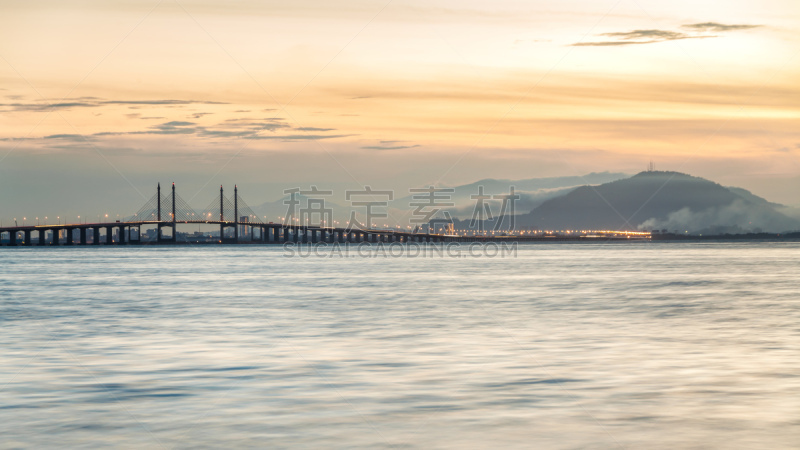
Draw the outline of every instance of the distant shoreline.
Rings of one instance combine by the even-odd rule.
[[[496,243],[528,243],[532,244],[551,243],[630,243],[653,242],[663,243],[686,242],[796,242],[800,241],[800,231],[790,233],[758,233],[707,235],[683,235],[671,233],[654,234],[649,238],[640,238],[628,239],[616,236],[612,237],[564,236],[511,237],[498,236],[487,239],[478,238],[474,239],[467,237],[459,241],[429,242],[348,242],[324,243],[328,247],[337,246],[350,246],[367,245],[371,246],[410,245],[439,245],[456,244],[467,245],[477,243],[481,244]],[[178,246],[182,247],[191,246],[272,246],[277,247],[286,244],[301,246],[319,245],[323,243],[299,242],[276,242],[244,241],[236,243],[225,243],[200,241],[196,242],[143,242],[135,244],[71,245],[62,244],[41,246],[36,244],[29,245],[19,244],[15,246],[9,246],[7,241],[0,241],[0,246],[5,247],[36,248],[49,247],[80,247],[89,248],[157,246]]]

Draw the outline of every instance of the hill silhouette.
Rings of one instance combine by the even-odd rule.
[[[729,188],[705,179],[678,172],[649,171],[640,173],[632,177],[595,186],[581,186],[561,196],[547,200],[527,214],[518,215],[515,219],[515,228],[536,228],[546,230],[586,229],[637,230],[664,230],[683,233],[736,233],[752,231],[786,232],[800,229],[800,221],[782,214],[778,209],[782,206],[767,201],[741,188]],[[505,217],[504,224],[510,223]]]

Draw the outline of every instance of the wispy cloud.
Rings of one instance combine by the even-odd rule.
[[[299,131],[310,132],[320,132],[332,131],[336,130],[333,128],[327,128],[307,127],[297,127],[299,128],[294,128]]]
[[[599,36],[609,37],[616,40],[604,41],[582,42],[571,44],[574,46],[615,46],[656,43],[661,42],[682,39],[701,38],[709,36],[691,36],[684,33],[665,30],[649,29],[647,30],[635,30],[627,32],[616,32],[599,34]]]
[[[763,25],[737,24],[727,25],[714,22],[706,22],[702,23],[682,25],[682,27],[697,31],[724,32],[728,31],[745,30],[761,27]]]
[[[716,32],[718,33],[731,31],[744,30],[760,27],[762,25],[755,25],[737,24],[729,25],[713,22],[699,23],[682,25],[683,28],[695,33],[691,34],[685,32],[677,31],[653,29],[646,29],[623,32],[616,32],[604,33],[597,35],[613,39],[611,40],[584,42],[573,43],[572,46],[618,46],[655,43],[686,39],[701,39],[718,37],[719,36],[698,33]]]
[[[311,140],[318,140],[349,137],[356,136],[355,134],[324,135],[256,135],[243,137],[246,139],[263,140],[284,140],[288,141]]]
[[[187,100],[174,100],[167,99],[163,100],[152,100],[130,101],[115,100],[98,102],[101,104],[105,104],[112,105],[110,104],[129,105],[185,105],[194,104],[219,105],[228,104],[225,102],[205,101]]]
[[[77,142],[82,142],[98,138],[122,136],[169,135],[194,135],[201,138],[240,138],[258,140],[283,140],[288,141],[328,139],[355,136],[351,134],[260,134],[265,131],[273,133],[280,130],[293,130],[303,132],[321,132],[334,131],[334,128],[305,127],[292,127],[285,123],[279,118],[270,118],[255,122],[254,119],[245,119],[249,122],[227,121],[214,127],[199,126],[197,123],[188,121],[171,121],[151,126],[144,130],[128,131],[105,131],[87,135],[73,134],[56,134],[44,136],[41,139]]]
[[[373,150],[383,151],[388,150],[395,150],[408,149],[420,147],[419,143],[412,145],[385,145],[365,146],[361,147],[362,149]],[[382,143],[387,141],[381,141]]]
[[[76,140],[83,140],[86,138],[82,135],[76,134],[56,134],[52,135],[44,136],[43,139],[51,139]]]
[[[126,105],[134,108],[140,106],[179,106],[195,104],[214,105],[228,104],[223,102],[166,99],[162,100],[137,100],[133,101],[123,100],[97,100],[93,97],[85,97],[68,101],[57,101],[53,103],[48,103],[45,101],[40,102],[22,103],[18,102],[12,103],[0,103],[0,108],[9,111],[31,111],[66,110],[78,108],[94,108],[111,105]]]

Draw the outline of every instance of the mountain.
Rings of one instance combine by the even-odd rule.
[[[727,189],[745,199],[757,204],[767,205],[776,208],[785,208],[785,206],[780,204],[771,202],[761,197],[757,196],[746,190],[742,188],[728,186]]]
[[[778,209],[781,205],[771,203],[741,188],[727,188],[708,180],[677,172],[652,171],[640,173],[632,177],[595,186],[584,186],[577,188],[562,196],[548,200],[527,214],[518,215],[515,219],[515,227],[532,227],[548,230],[583,229],[642,230],[663,229],[683,233],[713,233],[759,231],[782,232],[800,229],[800,221],[782,214]]]

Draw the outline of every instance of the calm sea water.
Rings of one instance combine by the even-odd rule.
[[[287,258],[279,247],[0,248],[0,447],[182,447],[489,448],[798,448],[800,440],[800,243],[520,245],[516,258]]]

